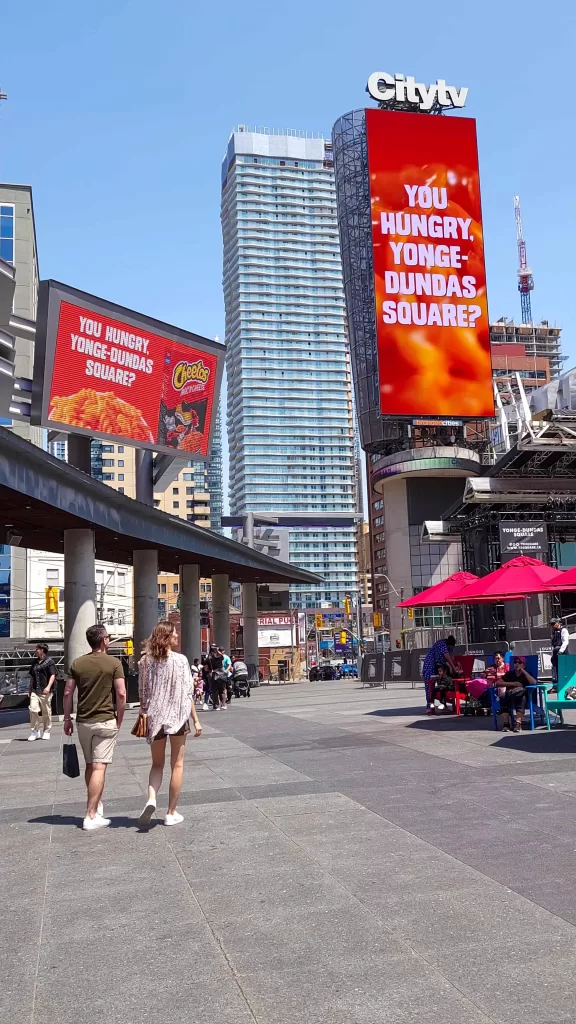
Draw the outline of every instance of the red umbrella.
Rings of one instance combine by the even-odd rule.
[[[454,600],[462,591],[466,587],[480,578],[474,574],[462,571],[453,574],[441,582],[428,588],[416,595],[399,603],[397,607],[402,608],[418,606],[427,606],[444,605]]]
[[[557,583],[553,579],[547,588],[547,591],[553,592],[554,591],[571,591],[576,590],[576,567],[574,567],[558,574]]]
[[[453,599],[453,603],[473,603],[491,601],[496,602],[517,599],[524,599],[529,643],[532,650],[531,626],[527,595],[547,592],[556,588],[556,581],[565,577],[564,573],[547,565],[540,560],[525,556],[520,556],[507,562],[498,569],[465,587],[458,598]]]
[[[495,602],[517,597],[518,599],[530,594],[542,593],[555,588],[553,584],[563,579],[566,574],[547,565],[542,561],[526,556],[520,556],[507,562],[498,569],[472,583],[463,590],[459,598],[453,599],[455,603],[491,599]]]

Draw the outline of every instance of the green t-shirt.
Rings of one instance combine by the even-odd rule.
[[[95,652],[76,659],[71,665],[70,675],[76,683],[78,692],[77,722],[106,721],[115,718],[115,711],[113,699],[114,679],[125,678],[120,660],[103,652]]]

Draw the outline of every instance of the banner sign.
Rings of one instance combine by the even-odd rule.
[[[500,540],[501,564],[521,555],[527,555],[544,561],[548,561],[548,535],[546,523],[542,522],[501,522],[499,527],[500,533]]]
[[[61,428],[67,432],[131,443],[137,447],[200,460],[208,458],[222,372],[223,346],[53,282],[41,282],[34,373],[32,422],[51,428]]]
[[[366,120],[371,207],[380,395],[380,410],[383,415],[455,418],[493,417],[494,413],[481,207],[475,121],[469,118],[424,116],[414,113],[367,109]]]

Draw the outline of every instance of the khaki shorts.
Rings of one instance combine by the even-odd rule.
[[[118,732],[117,724],[115,719],[102,722],[77,722],[78,737],[83,753],[86,764],[99,763],[108,764],[112,762],[114,749]]]

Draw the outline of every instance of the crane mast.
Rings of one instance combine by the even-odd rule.
[[[518,261],[518,288],[521,300],[521,315],[522,323],[527,324],[532,323],[531,298],[530,293],[534,287],[534,281],[532,272],[527,263],[526,244],[523,233],[519,196],[514,196],[514,207],[517,235]]]

